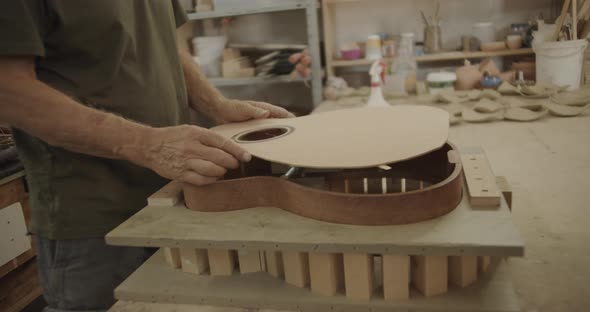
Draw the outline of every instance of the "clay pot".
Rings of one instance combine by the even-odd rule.
[[[521,36],[519,35],[511,35],[507,36],[506,44],[508,47],[508,48],[512,50],[519,49],[521,48],[523,44],[523,40]]]
[[[464,66],[460,67],[456,70],[457,80],[455,84],[455,90],[470,90],[476,88],[479,82],[483,76],[482,72],[480,70],[478,65],[471,65],[467,60]]]
[[[486,72],[493,76],[499,76],[501,73],[494,61],[491,59],[485,59],[479,66],[479,70],[482,74]]]
[[[510,82],[515,81],[516,77],[516,72],[514,71],[509,71],[501,73],[498,77],[499,77],[503,80],[502,81]]]

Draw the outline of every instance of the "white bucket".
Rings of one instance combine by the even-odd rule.
[[[201,68],[204,74],[208,77],[221,77],[221,64],[223,53],[227,40],[226,36],[212,36],[210,37],[196,37],[192,40],[193,46],[193,50],[199,58]]]
[[[536,71],[537,81],[542,82],[549,82],[561,86],[569,86],[568,90],[577,90],[580,86],[582,69],[584,57],[584,52],[588,44],[587,40],[581,40],[552,42],[545,42],[534,44],[533,47],[536,54]]]

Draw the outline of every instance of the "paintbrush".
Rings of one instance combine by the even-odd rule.
[[[430,26],[430,24],[426,16],[422,10],[420,10],[421,15],[426,26]]]

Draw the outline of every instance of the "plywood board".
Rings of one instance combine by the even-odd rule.
[[[224,125],[210,129],[225,137],[234,140],[253,155],[263,159],[293,166],[307,168],[367,168],[400,161],[422,155],[441,147],[448,139],[449,116],[446,111],[432,107],[409,105],[399,105],[394,107],[376,108],[361,108],[329,112],[288,119],[264,119]],[[240,140],[241,135],[253,131],[273,128],[283,128],[291,130],[286,135],[269,139],[247,142]]]
[[[0,210],[0,266],[5,264],[32,248],[31,247],[31,243],[27,233],[28,231],[26,226],[22,208],[20,203],[16,203]]]
[[[115,295],[118,300],[201,305],[214,305],[234,307],[261,308],[300,311],[408,311],[467,311],[471,312],[484,311],[519,311],[518,303],[505,262],[499,266],[494,274],[487,275],[470,287],[463,289],[451,289],[446,295],[426,298],[412,291],[410,300],[385,301],[376,294],[370,301],[349,299],[342,295],[332,296],[325,296],[314,294],[309,290],[290,285],[263,272],[225,277],[217,277],[189,274],[170,268],[164,263],[161,254],[156,254],[143,265],[115,290]],[[197,306],[193,311],[199,311]]]
[[[511,214],[503,199],[499,208],[493,211],[472,209],[464,198],[455,210],[439,218],[414,224],[391,226],[357,226],[328,223],[298,216],[280,209],[264,207],[217,213],[198,212],[189,210],[181,203],[171,207],[159,207],[149,206],[140,211],[111,232],[105,237],[108,244],[125,246],[213,248],[230,249],[252,249],[269,251],[336,252],[342,253],[346,252],[409,255],[477,255],[522,256],[524,252],[524,246],[520,235],[513,223]]]

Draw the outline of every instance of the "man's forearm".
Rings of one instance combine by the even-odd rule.
[[[53,145],[62,147],[69,150],[101,157],[131,160],[137,162],[140,155],[139,148],[142,138],[151,128],[124,119],[116,115],[95,110],[82,105],[60,92],[37,80],[35,76],[32,59],[9,59],[0,59],[0,67],[4,71],[0,79],[0,123],[6,123],[23,130]]]
[[[218,89],[214,87],[200,71],[199,67],[193,60],[189,52],[183,50],[179,50],[181,60],[186,84],[189,102],[190,105],[193,109],[202,113],[209,117],[214,117],[225,99]]]

